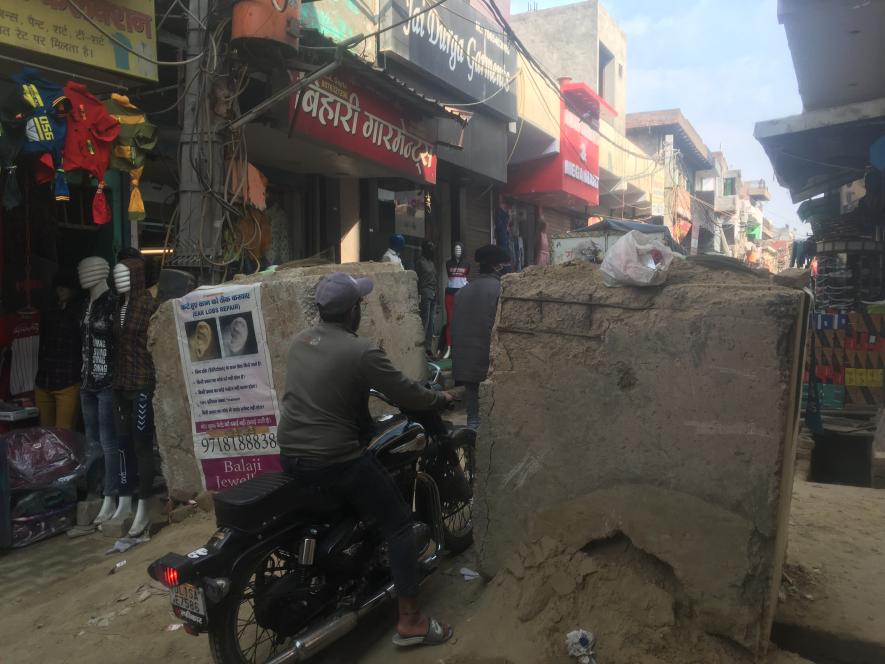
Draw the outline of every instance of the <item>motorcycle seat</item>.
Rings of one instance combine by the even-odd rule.
[[[232,488],[215,494],[214,501],[217,524],[219,528],[227,527],[250,533],[259,531],[267,527],[277,520],[296,512],[300,515],[317,517],[332,515],[343,509],[343,503],[313,487],[305,487],[285,473],[268,473],[259,475]]]

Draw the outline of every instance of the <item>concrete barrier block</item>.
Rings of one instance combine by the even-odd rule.
[[[493,343],[492,375],[481,387],[482,424],[477,446],[476,544],[483,574],[494,576],[520,544],[549,537],[575,549],[621,534],[672,569],[693,614],[705,630],[728,638],[760,654],[767,648],[783,563],[792,482],[808,304],[807,295],[749,274],[706,268],[689,261],[674,262],[666,285],[658,288],[605,288],[597,267],[587,264],[557,266],[505,276]]]

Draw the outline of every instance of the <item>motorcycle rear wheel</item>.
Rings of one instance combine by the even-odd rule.
[[[258,625],[255,616],[255,597],[270,576],[278,576],[289,573],[283,566],[289,555],[274,545],[259,552],[233,576],[229,592],[223,603],[211,617],[208,634],[211,652],[215,664],[262,664],[282,651],[288,640]]]

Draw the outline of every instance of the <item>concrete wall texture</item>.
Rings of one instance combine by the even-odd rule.
[[[426,374],[422,327],[417,312],[417,279],[414,272],[401,270],[389,264],[375,263],[358,263],[346,265],[330,265],[306,268],[283,269],[274,274],[246,278],[237,283],[261,282],[262,308],[270,351],[274,384],[280,399],[285,385],[286,357],[292,336],[318,321],[314,299],[316,285],[325,274],[341,270],[356,276],[370,276],[376,285],[373,293],[367,298],[359,334],[373,339],[384,349],[395,366],[414,379],[423,378]],[[164,474],[170,492],[198,493],[203,487],[194,454],[190,408],[175,329],[172,301],[163,304],[152,320],[149,335],[149,347],[156,367],[157,385],[154,402],[156,429]]]
[[[681,587],[680,603],[709,633],[722,635],[759,654],[767,648],[785,552],[797,428],[799,383],[808,303],[803,292],[777,287],[754,275],[705,268],[693,261],[676,261],[663,288],[604,288],[599,270],[588,264],[569,264],[505,276],[493,345],[492,374],[481,390],[483,421],[478,444],[475,528],[481,571],[490,576],[501,570],[518,547],[550,537],[576,550],[619,533],[670,568]]]

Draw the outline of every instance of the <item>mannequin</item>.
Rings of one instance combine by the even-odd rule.
[[[116,306],[116,296],[108,287],[107,280],[110,270],[109,264],[102,257],[87,257],[78,264],[80,285],[90,293],[81,326],[82,354],[83,362],[80,398],[87,438],[91,442],[100,443],[105,463],[104,486],[104,496],[101,508],[93,523],[98,526],[115,515],[120,491],[120,450],[117,436],[113,399],[111,365],[113,354],[113,325]],[[131,504],[124,514],[131,510]]]
[[[145,288],[144,263],[141,259],[124,259],[113,268],[114,285],[121,297],[114,321],[115,347],[113,377],[114,402],[118,436],[123,457],[135,471],[138,478],[138,501],[134,520],[129,531],[130,538],[140,536],[149,529],[148,501],[154,478],[153,443],[154,426],[152,401],[155,384],[154,366],[147,348],[147,333],[150,319],[157,307],[156,301]],[[132,492],[129,472],[121,489],[121,497],[117,512],[119,514],[125,498],[128,494],[130,510]]]
[[[35,378],[35,400],[39,409],[41,426],[73,430],[77,422],[80,403],[80,390],[82,357],[80,339],[80,325],[83,304],[79,282],[74,272],[60,271],[55,275],[54,284],[57,300],[55,305],[43,312],[38,352],[38,369]]]
[[[466,286],[470,270],[470,264],[463,259],[464,245],[458,241],[453,248],[453,257],[446,262],[446,268],[448,281],[445,293],[446,328],[445,333],[445,339],[447,347],[445,358],[450,357],[452,343],[451,334],[455,296],[460,289]]]

